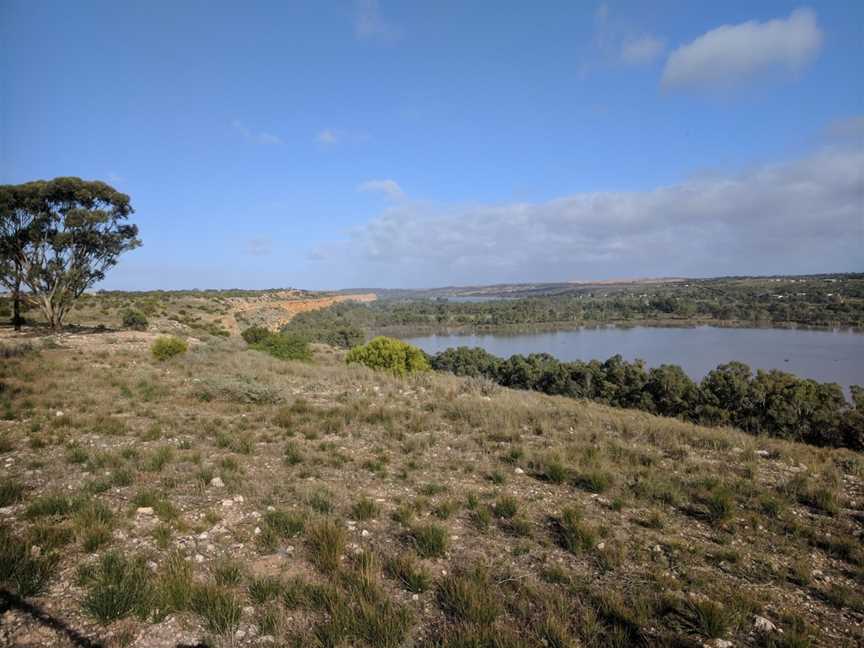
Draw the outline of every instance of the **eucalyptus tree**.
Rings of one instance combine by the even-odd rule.
[[[0,186],[0,282],[16,297],[38,307],[53,330],[60,331],[65,316],[72,305],[86,290],[105,277],[106,272],[116,264],[119,255],[140,245],[137,226],[126,221],[133,212],[129,197],[101,181],[86,181],[76,177],[61,177],[51,180],[40,180],[12,186]]]

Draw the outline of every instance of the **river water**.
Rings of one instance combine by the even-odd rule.
[[[709,371],[721,364],[736,360],[746,363],[753,369],[778,369],[821,382],[839,383],[849,395],[848,386],[855,384],[864,386],[864,334],[844,330],[828,331],[822,330],[725,328],[706,326],[674,328],[637,326],[592,328],[525,334],[434,335],[406,338],[406,342],[419,347],[431,354],[456,346],[480,347],[497,356],[506,358],[513,354],[548,353],[563,361],[605,359],[620,353],[626,360],[643,359],[650,368],[664,363],[680,365],[690,377],[698,381]]]

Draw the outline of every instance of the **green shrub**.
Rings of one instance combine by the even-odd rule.
[[[243,331],[241,335],[245,342],[250,346],[258,344],[262,342],[274,333],[263,327],[257,326],[253,326]]]
[[[265,352],[274,357],[281,360],[293,360],[306,361],[311,360],[312,355],[306,339],[295,335],[290,335],[282,333],[267,333],[269,334],[250,346],[250,348]]]
[[[421,350],[406,343],[396,339],[379,336],[362,346],[355,347],[348,352],[345,360],[349,363],[358,363],[377,370],[384,370],[400,376],[422,371],[429,371],[431,367],[426,356]]]
[[[163,361],[186,352],[188,347],[185,341],[179,338],[171,336],[164,336],[156,339],[151,347],[151,352],[157,360]]]
[[[133,309],[127,309],[123,314],[122,324],[124,328],[129,329],[143,331],[147,329],[149,325],[149,323],[145,315],[140,311]]]

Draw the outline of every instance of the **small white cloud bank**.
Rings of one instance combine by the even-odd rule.
[[[786,73],[800,70],[818,54],[823,41],[823,35],[813,11],[806,8],[794,10],[788,17],[761,22],[750,21],[734,25],[724,25],[710,31],[673,51],[666,62],[662,79],[663,86],[667,88],[726,89],[748,81],[757,76],[779,71]]]
[[[400,199],[404,196],[404,192],[396,181],[391,179],[381,179],[379,180],[370,180],[360,183],[357,187],[358,191],[376,193],[382,193],[392,200]]]
[[[691,276],[808,272],[861,269],[864,265],[864,153],[860,150],[826,150],[795,161],[763,166],[740,174],[696,179],[647,191],[581,193],[545,202],[435,207],[407,200],[398,202],[367,223],[351,231],[347,240],[318,247],[310,256],[334,276],[351,276],[354,284],[414,286],[487,283],[502,281],[545,281],[591,278],[682,275]],[[402,196],[402,192],[393,181],[371,181],[360,188]]]
[[[621,49],[621,58],[622,62],[628,65],[638,65],[650,63],[654,61],[662,54],[665,49],[665,44],[663,40],[653,36],[645,35],[644,36],[624,42]]]

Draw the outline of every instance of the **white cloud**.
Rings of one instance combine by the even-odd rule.
[[[647,191],[582,193],[546,202],[471,206],[435,207],[405,200],[394,205],[350,233],[349,240],[317,248],[314,254],[320,264],[333,264],[332,273],[348,273],[359,283],[411,286],[484,283],[500,281],[538,281],[631,276],[750,274],[780,272],[815,272],[861,268],[864,246],[864,151],[827,150],[796,161],[764,166],[739,174],[696,179]],[[384,190],[387,180],[368,184],[368,189]]]
[[[259,144],[270,145],[283,143],[282,139],[276,135],[263,131],[259,131],[251,129],[239,120],[233,120],[232,125],[233,129],[239,133],[246,140]]]
[[[404,193],[398,183],[391,179],[382,179],[378,180],[372,180],[366,181],[358,185],[357,190],[365,192],[377,192],[384,193],[389,199],[398,199],[403,197]]]
[[[398,40],[401,36],[400,30],[394,25],[384,19],[380,12],[378,0],[355,0],[354,27],[355,36],[361,40],[375,40],[383,42],[392,42]]]
[[[750,21],[735,25],[724,25],[708,32],[673,51],[667,60],[662,79],[663,86],[670,88],[682,88],[686,87],[716,89],[728,88],[761,74],[777,70],[797,71],[815,57],[821,47],[823,36],[813,11],[805,8],[793,11],[788,17],[764,22]]]
[[[646,64],[651,62],[661,55],[665,48],[664,40],[648,35],[624,42],[621,49],[621,60],[626,64],[633,65]]]

